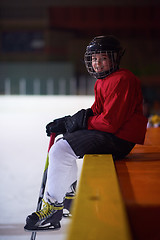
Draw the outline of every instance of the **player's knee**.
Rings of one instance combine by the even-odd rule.
[[[53,161],[57,161],[62,162],[67,160],[67,162],[70,161],[75,160],[77,157],[70,146],[66,140],[61,139],[55,143],[51,148],[49,152],[49,158],[50,160],[53,159]]]

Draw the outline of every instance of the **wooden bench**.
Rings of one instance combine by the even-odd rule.
[[[131,239],[138,240],[160,240],[160,153],[160,128],[152,128],[147,131],[144,145],[137,145],[128,156],[128,157],[122,160],[113,162],[112,155],[85,155],[77,197],[73,209],[73,216],[67,240],[120,240],[118,239],[127,240]]]
[[[118,179],[129,221],[132,233],[133,239],[140,240],[160,240],[160,128],[151,128],[147,130],[147,131],[144,145],[136,145],[132,151],[127,158],[121,161],[115,161],[115,165]]]
[[[111,239],[120,240],[129,240],[131,239],[129,226],[128,223],[124,206],[121,196],[118,183],[113,160],[111,155],[85,155],[84,160],[77,196],[73,208],[73,215],[68,237],[68,240],[108,240],[113,240]]]

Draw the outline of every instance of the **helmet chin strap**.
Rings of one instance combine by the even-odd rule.
[[[98,73],[94,72],[94,77],[98,78],[99,79],[104,79],[105,78],[112,73],[119,69],[118,65],[116,68],[111,68],[110,70]]]

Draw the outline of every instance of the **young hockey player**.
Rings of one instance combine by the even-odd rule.
[[[33,213],[27,217],[26,222],[25,229],[33,231],[55,228],[59,228],[63,213],[63,209],[69,196],[73,197],[74,193],[75,185],[77,178],[77,169],[76,160],[86,154],[112,154],[114,159],[122,159],[129,153],[136,143],[143,144],[146,130],[147,120],[143,115],[142,108],[142,98],[139,80],[128,70],[119,68],[120,61],[124,51],[120,44],[119,40],[112,36],[100,36],[94,38],[87,47],[84,57],[86,67],[89,73],[97,79],[95,86],[95,100],[91,108],[81,110],[72,116],[67,116],[53,121],[46,126],[46,130],[48,137],[53,132],[57,134],[63,134],[63,138],[59,139],[51,148],[49,154],[49,163],[47,181],[47,191],[43,209]]]

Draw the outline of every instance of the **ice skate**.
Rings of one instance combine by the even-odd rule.
[[[58,229],[57,230],[61,227],[60,222],[62,218],[63,214],[63,210],[64,206],[63,203],[53,202],[55,203],[50,203],[46,202],[43,200],[44,205],[42,210],[35,212],[28,216],[26,220],[26,224],[24,227],[25,230],[30,231],[35,231],[54,230]]]
[[[74,198],[75,200],[76,191],[77,181],[76,181],[71,185],[71,189],[72,191],[67,193],[65,197],[64,203],[63,216],[66,217],[70,217],[72,216],[71,212],[71,208],[73,203]]]
[[[64,203],[63,216],[66,217],[71,217],[72,216],[71,211],[71,207],[73,203],[73,201],[75,198],[75,194],[71,193],[67,193],[65,197]]]

